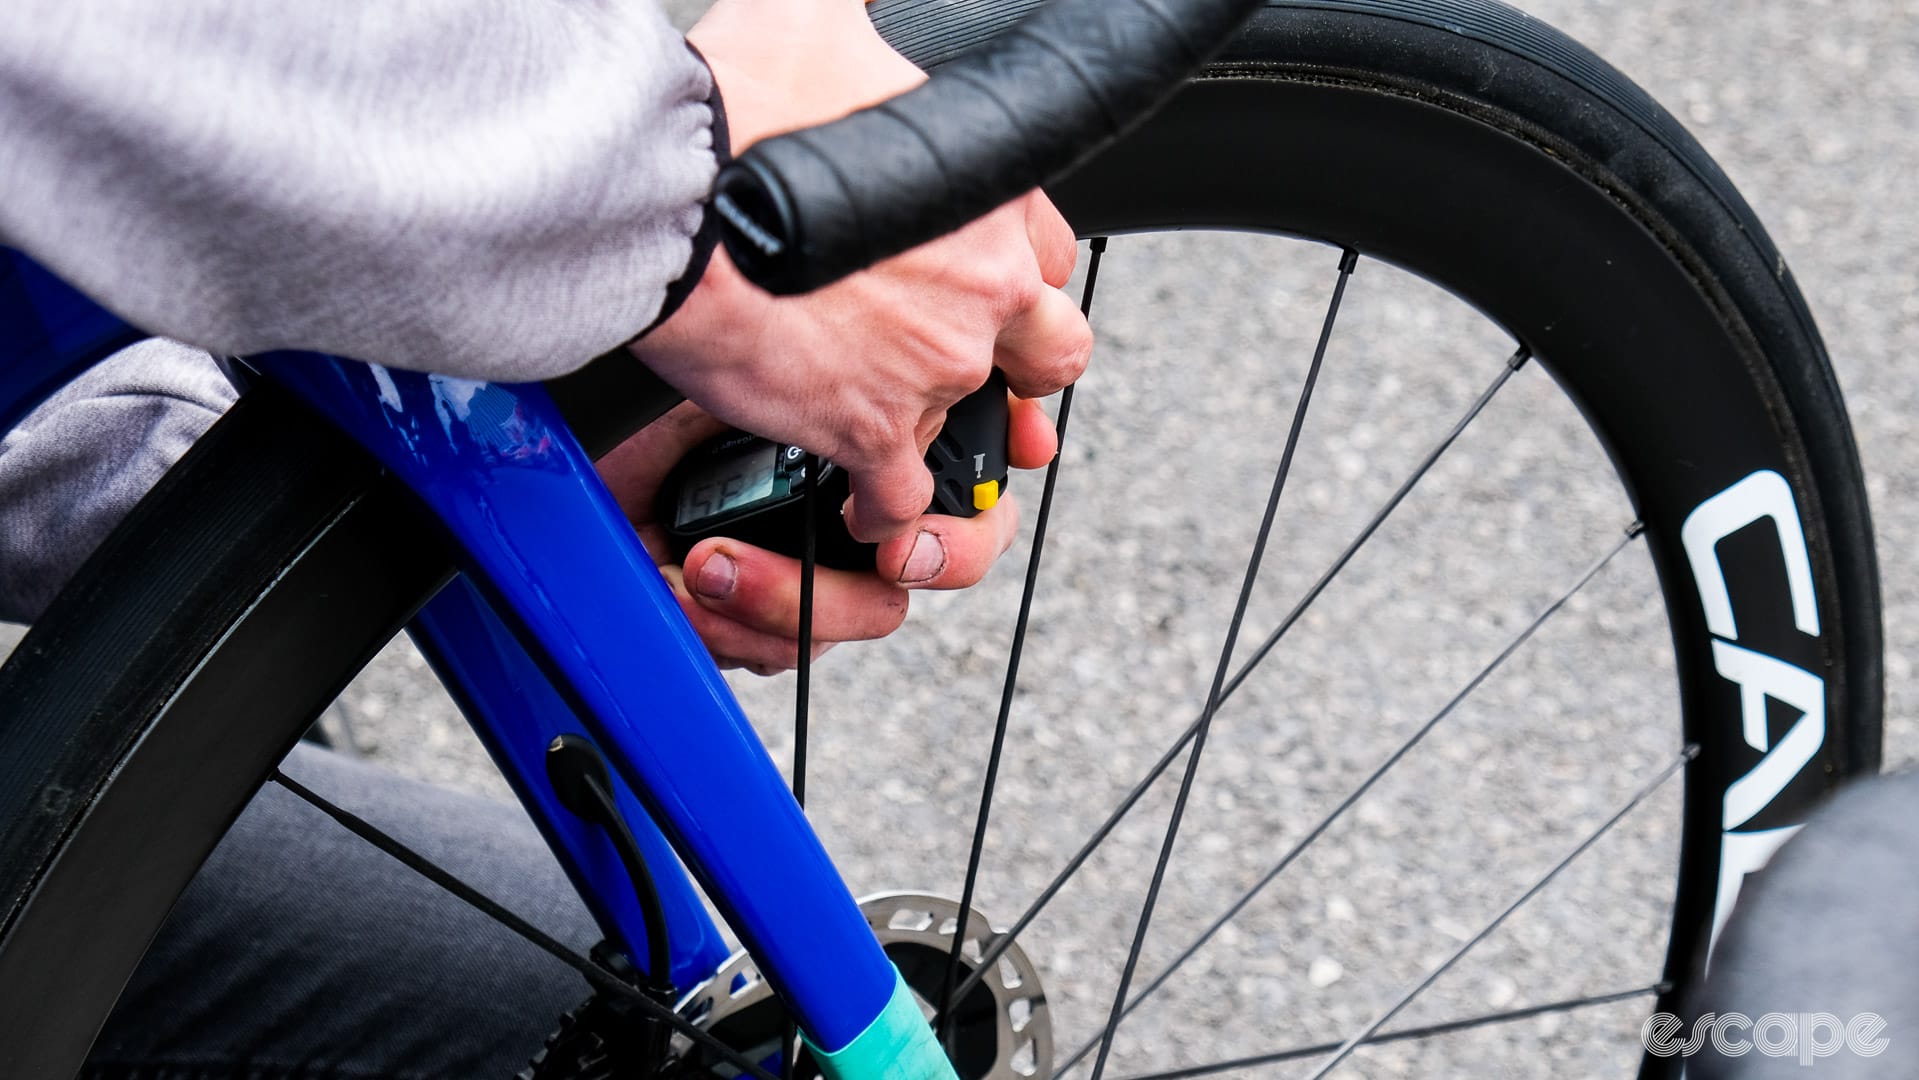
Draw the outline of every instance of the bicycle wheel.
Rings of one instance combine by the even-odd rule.
[[[1725,897],[1763,844],[1841,778],[1877,767],[1881,696],[1876,572],[1860,472],[1836,385],[1804,303],[1752,214],[1700,149],[1644,95],[1577,45],[1495,4],[1414,0],[1323,0],[1270,7],[1166,110],[1062,186],[1057,199],[1083,236],[1216,227],[1322,241],[1370,265],[1397,265],[1465,300],[1554,378],[1610,456],[1656,582],[1666,629],[1682,730],[1668,733],[1700,754],[1687,769],[1665,970],[1647,973],[1664,1006],[1676,1002]],[[285,401],[253,393],[136,509],[0,670],[0,899],[0,1025],[11,1033],[0,1059],[8,1076],[70,1074],[178,891],[297,735],[448,574],[449,560],[372,467]],[[875,17],[914,58],[931,63],[990,34],[1031,5],[1020,0],[970,9],[880,0]],[[1818,699],[1762,716],[1755,732],[1740,691],[1788,665],[1815,680]],[[1258,415],[1276,445],[1286,417]],[[1817,739],[1791,736],[1818,711]],[[1131,935],[1132,910],[1111,920]],[[1486,377],[1514,369],[1501,355]],[[228,721],[243,702],[249,724]]]

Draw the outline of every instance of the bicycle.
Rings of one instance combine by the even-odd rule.
[[[1354,1],[1269,6],[1157,117],[1057,188],[1058,201],[1083,234],[1101,236],[1175,225],[1248,228],[1331,241],[1345,282],[1360,257],[1412,267],[1487,310],[1519,345],[1488,374],[1495,390],[1537,355],[1592,420],[1635,499],[1629,542],[1645,542],[1665,591],[1689,751],[1682,859],[1667,962],[1653,991],[1674,1003],[1739,882],[1832,780],[1876,766],[1878,691],[1876,584],[1863,494],[1837,392],[1810,320],[1761,229],[1704,154],[1655,106],[1575,46],[1494,6]],[[451,567],[405,496],[329,429],[263,386],[194,451],[94,560],[0,675],[0,701],[41,723],[0,729],[0,815],[12,823],[3,851],[10,912],[0,935],[0,1009],[10,1031],[44,1031],[44,1045],[9,1047],[20,1075],[57,1075],[82,1052],[103,1001],[233,813],[347,676],[420,608],[413,631],[480,716],[523,711],[549,721],[534,733],[479,726],[614,936],[685,992],[721,964],[718,938],[642,812],[636,789],[680,843],[815,1040],[835,1048],[853,1043],[881,1012],[919,1017],[858,913],[738,714],[717,716],[735,758],[709,770],[751,781],[766,813],[739,814],[739,786],[677,818],[607,729],[588,727],[619,778],[618,807],[636,836],[626,845],[567,809],[546,774],[552,737],[582,731],[493,610],[537,623],[526,601],[499,606]],[[1023,15],[1028,4],[982,5],[953,25],[935,8],[877,4],[874,16],[912,57],[931,65]],[[677,657],[649,699],[693,716],[726,709],[697,640],[665,629],[653,652]],[[273,368],[311,400],[380,419],[380,389],[362,369]],[[768,913],[753,877],[818,886],[818,911]],[[97,913],[82,897],[100,879],[129,885],[112,925],[79,926]],[[605,446],[637,417],[585,416],[576,409],[572,423],[586,447]],[[274,714],[238,739],[220,719],[239,694]],[[551,578],[567,618],[592,618],[603,595]],[[1764,681],[1805,714],[1772,737],[1764,720]],[[141,846],[125,824],[165,804],[170,842]],[[510,449],[565,436],[534,398],[535,435],[492,430]],[[996,979],[994,964],[963,953],[958,1001]],[[1284,143],[1248,142],[1246,117],[1288,116]],[[435,400],[425,380],[401,380],[401,411],[430,416]],[[693,831],[736,815],[755,829],[698,846]],[[1191,739],[1198,741],[1227,685],[1229,646]],[[998,937],[944,934],[985,955],[1016,939],[1019,921]],[[616,528],[585,504],[552,503],[591,531]],[[1688,362],[1664,367],[1633,348],[1650,335]],[[644,994],[598,970],[601,991],[635,1001]],[[24,266],[17,283],[48,296],[56,287]],[[1578,237],[1542,257],[1530,237]],[[657,904],[634,892],[635,877],[658,887]],[[326,626],[312,616],[319,595],[330,597]],[[19,406],[29,393],[10,384],[1,398]],[[272,639],[301,646],[259,655]]]

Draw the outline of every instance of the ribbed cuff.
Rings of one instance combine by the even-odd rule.
[[[659,314],[634,340],[644,336],[665,321],[681,307],[703,276],[721,239],[720,220],[709,199],[703,206],[701,225],[694,235],[691,258],[684,273],[668,286]],[[716,77],[707,101],[712,117],[712,142],[717,168],[724,168],[732,159],[729,133],[724,104]],[[698,48],[688,41],[686,47],[702,65],[711,68]]]

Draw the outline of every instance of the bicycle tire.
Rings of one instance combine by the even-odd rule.
[[[1513,11],[1482,0],[1313,0],[1269,6],[1165,111],[1055,192],[1082,235],[1208,225],[1311,237],[1409,268],[1470,301],[1528,346],[1587,414],[1639,511],[1666,600],[1689,739],[1704,751],[1687,776],[1680,882],[1665,977],[1683,988],[1709,927],[1717,885],[1721,799],[1756,756],[1738,737],[1738,689],[1715,675],[1710,634],[1679,536],[1688,512],[1716,490],[1703,477],[1778,471],[1797,500],[1820,612],[1821,637],[1796,636],[1783,608],[1742,623],[1741,637],[1823,676],[1829,728],[1817,758],[1762,815],[1789,821],[1842,778],[1877,769],[1882,699],[1877,575],[1861,472],[1836,382],[1805,304],[1762,228],[1708,155],[1644,94],[1584,49]],[[404,526],[416,511],[353,447],[270,391],[249,393],[126,520],[0,668],[0,1031],[36,1033],[0,1044],[0,1074],[32,1078],[70,1076],[174,898],[265,776],[323,706],[446,578],[450,561],[431,530]],[[924,62],[948,54],[1018,16],[1026,0],[970,7],[880,0],[875,19]],[[1681,365],[1655,365],[1615,315],[1625,309],[1658,326]],[[1577,239],[1541,256],[1500,238],[1544,228]],[[1727,563],[1734,584],[1778,571],[1733,552]],[[252,720],[238,729],[225,719],[243,701]],[[1275,116],[1288,118],[1282,137],[1261,139]]]

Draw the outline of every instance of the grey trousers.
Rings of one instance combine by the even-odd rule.
[[[566,1010],[586,999],[590,989],[579,975],[426,881],[276,785],[268,785],[247,809],[179,902],[103,1030],[82,1077],[90,1080],[511,1080]],[[600,934],[535,829],[518,807],[448,792],[304,745],[285,764],[287,774],[377,825],[558,938],[585,951]]]
[[[1708,1041],[1688,1064],[1688,1076],[1709,1080],[1800,1077],[1822,1080],[1919,1076],[1919,771],[1874,778],[1848,787],[1817,813],[1746,886],[1714,954],[1706,981],[1694,998],[1691,1017],[1735,1015],[1751,1022],[1734,1025],[1729,1054]],[[1753,1026],[1770,1016],[1766,1031]]]

